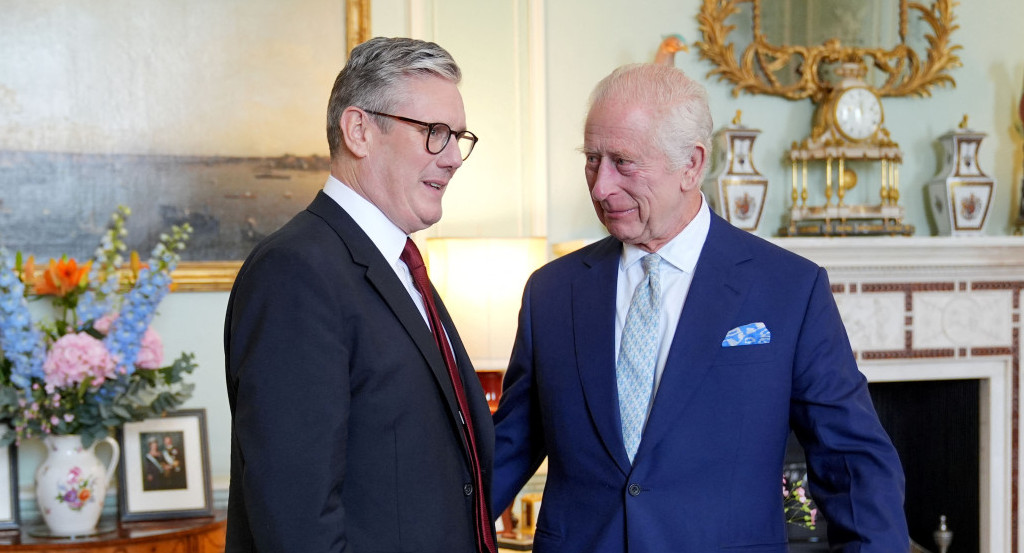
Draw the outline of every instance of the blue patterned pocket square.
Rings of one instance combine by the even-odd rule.
[[[765,326],[763,322],[754,322],[731,329],[726,335],[722,343],[722,347],[742,346],[749,345],[768,344],[771,340],[771,333]]]

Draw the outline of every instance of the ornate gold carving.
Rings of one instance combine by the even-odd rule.
[[[808,98],[819,104],[832,89],[832,84],[821,80],[819,66],[823,63],[859,62],[872,64],[886,77],[882,85],[873,88],[881,96],[929,96],[933,87],[947,84],[956,86],[948,71],[963,64],[955,52],[962,47],[950,42],[950,36],[959,26],[954,23],[953,7],[958,3],[953,0],[937,0],[930,6],[904,0],[900,2],[899,29],[900,43],[890,49],[843,46],[838,39],[833,38],[818,46],[788,45],[779,46],[769,43],[760,28],[761,0],[704,0],[698,19],[704,39],[696,44],[701,56],[718,66],[707,75],[734,82],[733,95],[738,96],[741,91],[781,96],[793,100]],[[739,12],[738,4],[746,2],[752,5],[753,37],[749,46],[737,57],[734,43],[726,41],[736,26],[725,23],[727,18]],[[906,44],[908,11],[916,10],[932,32],[924,37],[928,44],[927,59],[922,62],[918,54]],[[783,74],[796,74],[798,81],[784,86],[779,77]]]
[[[371,30],[370,17],[371,13],[370,0],[346,0],[346,25],[347,29],[346,38],[347,46],[346,53],[350,53],[355,46],[371,38]]]
[[[172,292],[212,292],[229,291],[241,265],[241,261],[211,261],[209,262],[181,262],[172,273]]]

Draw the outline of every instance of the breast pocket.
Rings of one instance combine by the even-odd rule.
[[[725,347],[721,347],[717,353],[713,362],[714,365],[733,365],[759,363],[772,362],[779,361],[782,354],[781,349],[770,343],[768,344],[740,345]]]

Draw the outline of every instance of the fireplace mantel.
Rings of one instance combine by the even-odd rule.
[[[933,269],[958,269],[969,270],[978,268],[1017,271],[1018,276],[1024,278],[1024,237],[1002,236],[998,237],[922,237],[774,238],[769,241],[809,259],[830,270],[865,272],[903,270],[916,274]]]
[[[848,238],[777,238],[770,241],[826,267],[834,294],[862,371],[871,382],[894,381],[973,379],[982,380],[981,476],[981,551],[987,553],[1018,552],[1021,533],[1019,481],[1021,431],[1020,365],[1021,293],[1024,288],[1024,237],[900,237],[884,238],[852,237]]]

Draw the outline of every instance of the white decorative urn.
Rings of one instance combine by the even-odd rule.
[[[754,165],[752,155],[755,140],[762,131],[744,126],[740,123],[741,113],[738,111],[731,125],[724,128],[717,133],[716,140],[714,167],[703,183],[705,196],[715,211],[736,227],[752,232],[758,229],[764,205],[768,183],[767,178],[758,171]]]
[[[995,187],[995,181],[983,172],[978,162],[978,152],[985,133],[973,131],[967,127],[966,114],[958,129],[946,133],[939,139],[945,150],[944,164],[936,176],[926,185],[930,207],[936,226],[937,234],[950,236],[979,235],[983,233]]]

